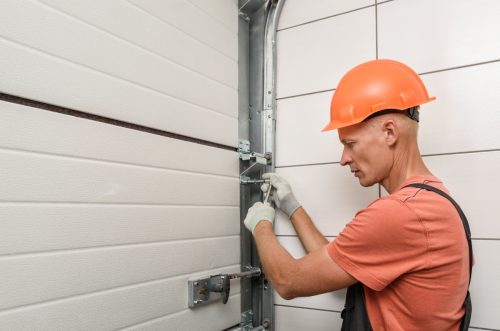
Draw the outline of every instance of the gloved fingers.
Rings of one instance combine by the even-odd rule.
[[[263,206],[265,205],[261,202],[259,201],[255,203],[253,204],[255,205],[251,205],[253,206],[249,208],[248,213],[253,212]]]
[[[284,182],[284,179],[279,175],[275,173],[265,173],[262,175],[262,179],[269,179],[272,186],[279,188],[280,184]]]
[[[262,187],[260,187],[263,192],[267,192],[269,188],[270,183],[269,185],[269,183],[265,183],[260,186]]]
[[[272,176],[277,175],[274,173],[265,173],[262,175],[262,179],[271,179]]]
[[[262,221],[268,221],[272,224],[275,218],[275,209],[268,205],[266,205],[261,202],[256,202],[248,211],[246,218],[245,216],[244,224],[252,233],[258,223]]]

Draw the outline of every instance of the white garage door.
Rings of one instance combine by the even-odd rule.
[[[187,280],[197,275],[239,271],[240,265],[238,155],[236,151],[238,123],[238,8],[235,0],[66,1],[62,0],[27,1],[7,0],[0,3],[0,182],[0,330],[222,330],[240,321],[240,298],[238,285],[234,284],[228,305],[213,304],[193,310],[187,309]]]

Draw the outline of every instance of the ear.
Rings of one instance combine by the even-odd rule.
[[[384,139],[387,144],[387,145],[391,147],[395,145],[399,138],[401,132],[399,127],[397,123],[392,119],[388,119],[383,122],[382,127]]]

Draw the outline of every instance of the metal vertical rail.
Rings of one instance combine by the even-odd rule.
[[[272,164],[266,167],[266,172],[275,172],[276,148],[275,144],[276,138],[276,115],[277,111],[276,102],[276,64],[277,60],[276,45],[277,26],[283,5],[285,0],[277,1],[270,1],[270,8],[267,16],[264,41],[264,84],[263,89],[264,93],[263,104],[263,110],[261,116],[262,120],[263,148],[263,153],[271,153],[272,157]],[[262,317],[264,325],[269,327],[270,330],[274,330],[274,308],[273,289],[269,286],[263,288]]]
[[[240,73],[239,100],[239,140],[248,140],[252,151],[264,154],[269,153],[273,156],[271,164],[262,168],[261,172],[272,172],[275,168],[276,93],[276,31],[279,18],[285,0],[240,0],[240,19],[239,36],[240,42],[239,69]],[[242,325],[250,323],[253,328],[242,328],[242,330],[274,330],[274,315],[273,292],[272,285],[262,276],[260,279],[245,279],[241,281],[241,293]],[[241,237],[241,262],[243,266],[247,265],[261,267],[255,244],[251,235],[242,224]],[[263,198],[258,185],[241,185],[240,197],[241,209],[241,221],[245,217],[249,207]],[[247,165],[240,163],[240,172],[246,170]],[[258,178],[258,173],[253,176]]]

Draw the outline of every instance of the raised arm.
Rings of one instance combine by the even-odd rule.
[[[306,211],[296,199],[292,191],[290,184],[282,177],[274,173],[268,173],[261,176],[265,179],[269,179],[270,183],[273,187],[272,195],[272,199],[277,207],[283,211],[291,222],[304,248],[308,253],[316,250],[324,246],[329,242],[327,240],[316,227]],[[269,184],[266,183],[262,185],[261,189],[266,192]]]

